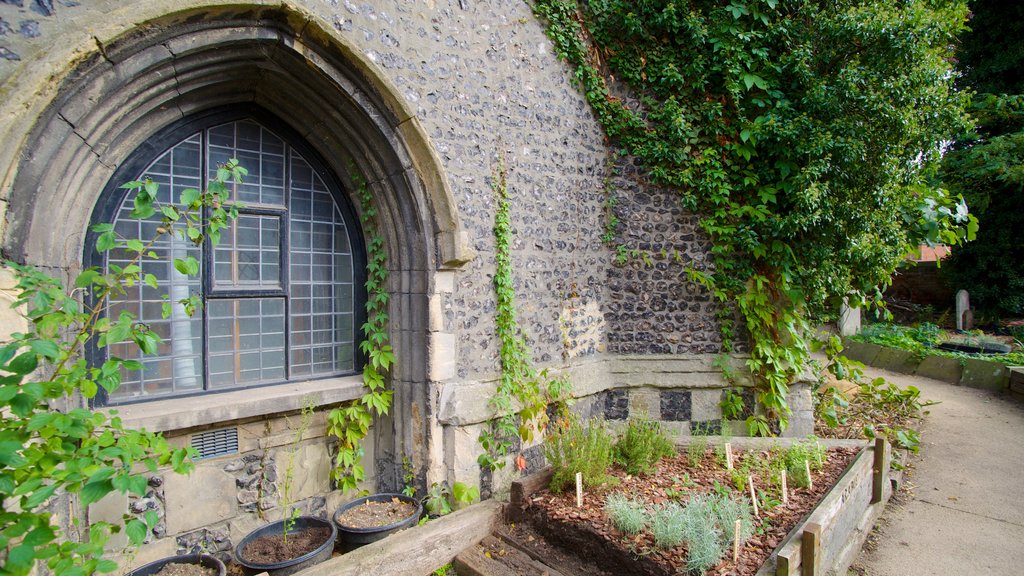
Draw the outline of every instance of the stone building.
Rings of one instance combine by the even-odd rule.
[[[436,482],[479,484],[485,496],[507,489],[512,465],[492,476],[480,471],[478,435],[493,414],[487,407],[500,373],[494,311],[494,193],[489,186],[500,156],[509,168],[517,313],[537,366],[570,379],[578,411],[612,419],[643,411],[682,435],[698,424],[718,426],[725,382],[712,365],[721,348],[715,305],[704,290],[688,281],[676,258],[617,264],[615,244],[655,254],[676,254],[681,262],[704,266],[709,253],[695,216],[684,213],[672,193],[645,187],[630,163],[617,159],[527,3],[518,0],[0,0],[0,243],[4,256],[69,278],[84,266],[106,264],[96,254],[90,222],[114,221],[127,232],[145,232],[122,218],[127,201],[118,184],[146,175],[173,191],[205,181],[203,171],[232,155],[251,171],[241,192],[249,206],[237,224],[237,243],[209,255],[205,279],[189,285],[166,266],[155,271],[164,290],[203,293],[205,317],[158,320],[143,289],[121,301],[168,338],[141,374],[128,375],[122,388],[97,406],[116,407],[129,424],[163,432],[174,443],[199,447],[203,453],[192,476],[158,475],[145,499],[111,498],[88,511],[90,519],[119,519],[125,511],[159,510],[163,521],[137,561],[192,548],[225,551],[253,527],[281,516],[279,481],[290,462],[299,480],[294,492],[306,512],[322,515],[352,496],[331,489],[331,444],[324,432],[324,411],[361,394],[357,345],[364,301],[365,233],[357,217],[353,178],[357,173],[368,181],[380,214],[390,268],[390,334],[398,361],[389,380],[396,395],[390,417],[376,423],[366,446],[367,489],[398,490],[409,472],[421,490]],[[294,441],[298,411],[311,402],[316,416],[300,442]],[[794,405],[793,434],[807,434],[806,391]],[[620,222],[611,245],[602,240],[612,209]],[[16,330],[19,320],[5,310],[4,326]],[[539,464],[539,450],[526,449],[532,467]],[[184,248],[170,244],[160,247],[169,256]]]

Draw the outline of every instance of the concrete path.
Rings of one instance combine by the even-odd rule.
[[[942,402],[932,407],[922,426],[922,444],[919,455],[912,457],[907,491],[894,498],[849,574],[867,576],[895,576],[1024,575],[1024,404],[1009,396],[868,368],[868,375],[885,377],[901,386],[913,385],[921,389],[923,398]]]

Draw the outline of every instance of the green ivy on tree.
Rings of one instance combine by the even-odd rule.
[[[388,414],[394,392],[387,389],[386,375],[394,361],[393,349],[389,343],[387,305],[390,298],[385,286],[388,277],[387,256],[383,238],[378,230],[377,211],[372,194],[365,180],[359,173],[351,169],[361,210],[360,218],[369,238],[367,245],[367,300],[366,304],[367,320],[362,327],[364,337],[359,348],[366,356],[367,360],[363,368],[363,381],[367,391],[361,398],[329,411],[328,417],[328,433],[338,438],[338,450],[331,476],[341,490],[358,489],[358,483],[365,479],[365,471],[360,462],[364,454],[361,442],[367,436],[375,415],[380,416]]]
[[[549,379],[546,370],[539,372],[532,366],[530,352],[516,318],[515,295],[513,282],[511,252],[512,232],[506,168],[501,158],[492,180],[492,189],[498,198],[495,219],[495,256],[496,330],[499,341],[501,376],[495,393],[488,404],[496,415],[495,420],[481,431],[479,441],[484,451],[477,457],[481,468],[492,470],[503,467],[513,447],[513,439],[517,437],[526,442],[532,441],[535,430],[543,430],[548,420],[546,409],[550,403],[563,404],[569,392],[568,382],[560,378]]]
[[[713,267],[687,269],[726,309],[739,311],[741,331],[734,330],[730,314],[722,315],[722,331],[729,349],[738,333],[749,336],[749,365],[764,414],[747,419],[753,433],[768,433],[770,418],[786,426],[788,385],[801,373],[808,359],[809,319],[835,309],[840,302],[881,305],[881,291],[904,256],[922,242],[956,244],[972,237],[977,225],[962,199],[927,185],[946,142],[967,125],[964,97],[952,88],[951,50],[967,14],[964,0],[905,2],[874,0],[692,0],[688,1],[534,0],[534,12],[546,23],[557,53],[573,67],[576,80],[609,138],[642,162],[652,183],[678,189],[681,204],[701,217],[701,226],[712,241]]]
[[[141,362],[111,357],[99,366],[89,365],[81,353],[92,344],[101,349],[121,342],[133,342],[144,354],[154,354],[162,338],[124,309],[115,319],[108,315],[110,299],[141,283],[158,289],[156,277],[143,273],[142,262],[158,258],[152,248],[158,240],[174,236],[197,245],[218,243],[220,232],[237,216],[237,206],[230,204],[229,182],[240,182],[246,171],[234,159],[219,168],[206,190],[183,189],[177,205],[157,202],[157,184],[149,180],[130,182],[121,187],[134,194],[133,218],[148,219],[159,212],[161,220],[154,237],[149,240],[120,238],[109,223],[95,225],[98,252],[122,251],[132,257],[127,265],[108,264],[108,273],[91,267],[78,274],[71,288],[31,267],[7,262],[17,281],[15,307],[23,309],[28,328],[25,332],[12,334],[10,342],[0,347],[0,554],[4,559],[1,574],[26,575],[40,562],[56,575],[80,576],[117,570],[117,563],[102,556],[110,534],[123,528],[106,522],[93,522],[81,541],[75,541],[54,526],[51,507],[55,500],[73,494],[84,508],[115,491],[144,496],[148,482],[140,467],[155,473],[159,466],[169,465],[177,474],[192,470],[188,449],[171,449],[159,434],[126,428],[114,410],[107,413],[80,407],[60,411],[54,406],[93,399],[101,387],[111,394],[120,385],[122,372],[142,370]],[[142,519],[130,518],[123,527],[130,544],[139,545],[159,519],[151,510]],[[190,315],[203,304],[196,295],[164,306],[163,315],[169,318],[173,305],[182,305]],[[195,258],[174,259],[173,265],[181,274],[194,275],[200,270]]]

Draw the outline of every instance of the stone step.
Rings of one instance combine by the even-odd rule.
[[[453,564],[459,576],[564,576],[562,573],[529,556],[520,549],[490,534],[478,544],[467,549],[454,558]]]

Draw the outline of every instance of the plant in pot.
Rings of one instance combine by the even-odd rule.
[[[400,493],[380,493],[359,498],[340,507],[334,515],[334,521],[341,541],[346,549],[350,549],[379,540],[397,531],[416,525],[423,512],[423,505],[415,498]]]
[[[127,573],[126,576],[226,576],[226,566],[221,560],[209,554],[189,554],[163,558],[144,565]]]
[[[297,430],[282,483],[282,508],[285,514],[281,520],[266,525],[250,533],[240,541],[235,550],[235,558],[247,574],[267,573],[273,576],[286,576],[331,558],[337,533],[334,525],[329,521],[312,516],[302,516],[298,508],[292,506],[295,456],[299,444],[313,417],[313,405],[310,400],[302,411],[300,424]]]

